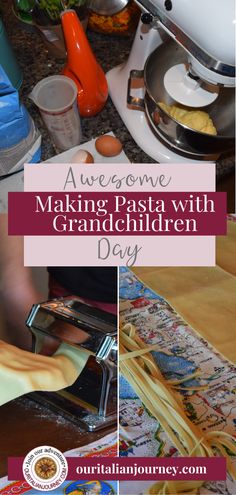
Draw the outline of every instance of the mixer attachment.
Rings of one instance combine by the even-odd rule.
[[[166,90],[173,100],[186,106],[197,108],[206,106],[214,102],[218,96],[219,90],[215,85],[212,91],[212,85],[205,84],[197,77],[193,75],[188,69],[187,64],[182,63],[173,66],[168,69],[164,76],[164,85]]]

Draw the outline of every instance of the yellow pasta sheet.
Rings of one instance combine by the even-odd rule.
[[[233,275],[236,276],[236,222],[228,221],[227,226],[227,236],[221,236],[217,237],[216,242],[216,261],[217,265]]]
[[[0,393],[0,405],[32,391],[54,391],[62,389],[73,384],[82,371],[88,360],[89,354],[74,348],[65,344],[61,344],[53,357],[44,356],[21,350],[14,346],[0,340],[0,380],[1,384]]]
[[[227,359],[236,364],[236,275],[236,265],[235,240],[236,232],[235,225],[232,221],[229,226],[229,232],[228,236],[217,240],[217,261],[222,266],[210,267],[137,267],[133,268],[134,273],[147,285],[168,301],[169,303],[195,331],[207,340],[216,350],[224,355]]]

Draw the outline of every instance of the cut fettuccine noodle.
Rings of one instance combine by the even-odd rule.
[[[182,456],[195,457],[211,457],[216,455],[216,451],[227,459],[227,469],[231,476],[236,480],[236,472],[231,462],[229,451],[236,456],[236,444],[232,436],[224,432],[218,431],[204,433],[192,423],[184,412],[181,397],[176,390],[177,388],[181,389],[181,384],[185,381],[199,376],[199,370],[183,379],[168,381],[164,378],[151,354],[152,349],[158,350],[158,345],[147,346],[139,337],[134,326],[128,323],[121,328],[120,333],[120,371],[132,387],[144,405],[149,411],[158,421],[177,449]],[[171,495],[184,493],[193,494],[197,493],[198,488],[203,485],[203,481],[193,481],[179,482],[168,481],[155,483],[149,490],[150,495]],[[191,390],[197,389],[191,386]],[[160,348],[159,351],[163,352]]]

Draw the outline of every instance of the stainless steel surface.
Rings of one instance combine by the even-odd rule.
[[[139,4],[152,14],[153,18],[151,23],[153,27],[159,27],[159,26],[173,34],[175,36],[176,40],[188,53],[199,61],[199,63],[208,69],[221,75],[231,77],[235,77],[235,66],[230,65],[226,64],[219,60],[217,60],[211,56],[206,52],[191,39],[176,25],[156,6],[147,0],[139,0]]]
[[[100,415],[93,411],[88,411],[88,409],[81,404],[77,403],[76,405],[74,402],[60,394],[46,393],[36,392],[30,395],[30,399],[31,399],[45,406],[49,406],[49,410],[55,411],[57,414],[59,410],[64,417],[76,424],[80,425],[87,431],[98,431],[108,427],[108,426],[113,425],[117,422],[117,412],[115,409],[114,413],[108,416],[104,417]]]
[[[216,136],[203,133],[192,129],[180,123],[163,111],[159,105],[159,101],[170,105],[175,103],[164,88],[164,75],[169,68],[179,63],[187,63],[187,57],[185,51],[176,43],[170,39],[164,43],[151,53],[146,62],[143,73],[131,72],[131,77],[143,78],[146,91],[144,101],[141,99],[132,98],[131,94],[132,80],[128,85],[128,95],[127,100],[129,104],[139,109],[145,106],[146,114],[155,133],[176,150],[182,153],[190,155],[207,157],[227,151],[234,148],[234,127],[235,123],[234,106],[234,88],[220,88],[219,96],[212,104],[204,107],[204,111],[208,112],[217,130]]]
[[[101,15],[106,15],[110,16],[115,14],[122,10],[128,4],[129,0],[88,0],[87,4],[88,8],[92,10],[94,12]]]
[[[46,302],[33,306],[26,323],[29,327],[38,330],[37,335],[40,333],[42,341],[44,334],[49,335],[62,342],[68,343],[74,347],[78,346],[94,353],[100,359],[106,359],[116,341],[116,318],[110,314],[82,303],[77,299],[64,298]]]
[[[75,298],[62,298],[34,305],[26,322],[33,335],[33,351],[40,354],[53,355],[62,343],[71,346],[75,350],[89,352],[89,357],[85,367],[73,385],[55,393],[44,393],[39,395],[44,397],[45,401],[54,402],[56,406],[73,415],[79,422],[83,422],[86,429],[97,429],[106,426],[116,419],[117,415],[117,344],[116,339],[117,333],[116,320],[115,316],[83,303]]]

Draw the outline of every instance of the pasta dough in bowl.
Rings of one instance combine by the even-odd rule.
[[[159,106],[169,115],[177,121],[182,124],[192,129],[208,134],[213,135],[217,135],[217,131],[214,125],[212,120],[207,112],[186,107],[179,105],[168,105],[163,102],[159,102]]]

